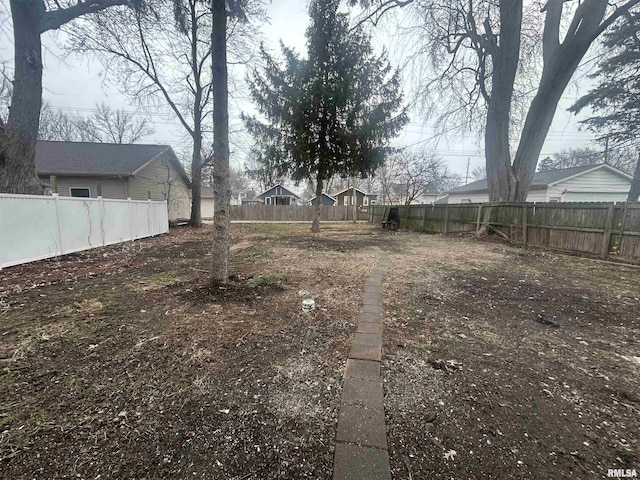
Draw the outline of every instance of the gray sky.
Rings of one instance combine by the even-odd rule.
[[[44,34],[43,38],[44,54],[44,100],[49,102],[52,106],[66,111],[90,114],[97,103],[105,102],[113,108],[122,108],[129,111],[137,110],[130,99],[119,93],[117,85],[104,83],[101,65],[98,61],[80,58],[74,55],[65,57],[52,34]],[[398,146],[411,146],[415,149],[435,149],[437,154],[444,158],[451,170],[464,176],[469,158],[471,169],[484,164],[483,147],[475,133],[462,134],[458,133],[432,139],[434,135],[433,119],[424,119],[420,112],[413,111],[408,125],[394,142]],[[265,42],[270,49],[277,49],[279,40],[303,52],[305,41],[304,35],[308,22],[306,2],[298,0],[274,0],[265,4],[270,20],[263,28]],[[566,112],[566,108],[579,96],[575,86],[567,90],[557,111],[550,133],[542,151],[542,156],[549,155],[564,148],[584,146],[593,136],[586,132],[579,132],[575,117]],[[145,142],[171,145],[179,152],[189,145],[177,120],[152,113],[149,118],[157,132]],[[392,64],[402,63],[402,49],[393,43],[384,31],[375,38],[375,45],[390,48]],[[245,136],[237,141],[232,160],[236,165],[240,165],[249,147],[250,140]],[[5,35],[0,44],[0,58],[10,60],[14,54],[12,46]],[[254,108],[245,101],[239,101],[239,107],[244,111],[250,111]],[[237,107],[231,113],[232,121],[236,121],[240,111]],[[8,0],[0,0],[4,11],[8,12]],[[57,42],[64,41],[63,35],[58,35]]]

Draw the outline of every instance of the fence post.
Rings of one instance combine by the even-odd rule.
[[[426,220],[427,204],[423,205],[422,215],[422,219],[421,230],[422,231],[424,232],[426,229]]]
[[[527,247],[528,241],[528,206],[525,202],[522,205],[522,240],[523,246]]]
[[[129,235],[129,240],[133,241],[134,240],[132,222],[133,222],[132,207],[132,202],[130,197],[127,198],[128,204],[128,215]]]
[[[104,226],[105,211],[103,197],[98,195],[99,205],[100,230],[102,241],[102,246],[106,246],[106,242],[105,238],[106,236]]]
[[[152,207],[151,200],[149,197],[147,204],[147,210],[148,230],[148,235],[150,236],[154,236],[153,232],[152,231],[152,217],[151,219],[152,213],[151,209]]]
[[[447,202],[445,209],[445,215],[444,230],[444,234],[445,236],[448,232],[449,214],[449,205]]]
[[[476,226],[476,234],[479,232],[480,228],[481,216],[482,208],[482,204],[479,204],[478,208],[478,212]]]
[[[608,255],[614,218],[615,208],[613,204],[608,207],[607,214],[605,222],[605,228],[603,236],[600,256],[605,259]]]
[[[52,195],[54,198],[55,203],[56,221],[58,241],[59,245],[60,255],[64,255],[64,251],[62,241],[61,227],[60,223],[59,204],[59,198],[58,193],[53,193]]]

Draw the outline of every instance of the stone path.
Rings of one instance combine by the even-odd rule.
[[[333,480],[391,480],[386,433],[382,383],[380,377],[383,322],[381,296],[382,279],[387,267],[387,259],[382,259],[366,280],[362,307],[357,329],[347,363],[344,380],[342,398],[337,427]]]

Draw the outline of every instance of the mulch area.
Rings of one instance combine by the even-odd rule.
[[[363,279],[371,266],[369,246],[378,234],[368,226],[354,230],[351,225],[326,226],[320,235],[311,237],[306,226],[254,226],[233,226],[233,273],[231,285],[210,288],[207,284],[211,229],[177,229],[164,236],[113,246],[0,271],[0,449],[2,478],[218,478],[223,479],[330,478],[332,466],[335,430],[343,370],[358,314]],[[310,313],[302,313],[300,290],[307,290],[318,306]]]
[[[606,478],[608,468],[639,468],[640,448],[640,269],[535,251],[524,251],[501,243],[409,233],[388,234],[371,225],[325,225],[320,235],[310,235],[307,225],[233,225],[232,283],[212,288],[207,285],[212,229],[174,229],[167,235],[0,270],[0,478],[103,478],[330,479],[343,372],[360,307],[364,281],[379,254],[390,258],[383,286],[385,323],[382,370],[391,465],[394,478]],[[311,313],[302,313],[300,290],[307,290],[318,306]]]

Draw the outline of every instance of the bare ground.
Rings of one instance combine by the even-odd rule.
[[[639,468],[640,269],[453,237],[383,233],[370,225],[326,225],[321,235],[311,236],[306,225],[246,225],[233,227],[233,283],[227,287],[210,289],[206,281],[211,230],[174,230],[167,235],[0,271],[0,475],[4,478],[208,478],[223,479],[330,478],[342,375],[365,278],[378,256],[369,247],[378,245],[391,259],[384,296],[386,318],[383,369],[388,434],[394,478],[606,478],[607,468]],[[301,289],[308,290],[319,308],[308,314],[301,313]]]
[[[609,468],[636,468],[640,467],[640,269],[538,251],[530,252],[507,246],[454,237],[408,235],[398,238],[404,253],[392,256],[395,266],[385,286],[386,323],[383,368],[388,433],[394,478],[435,479],[569,478],[574,479],[606,478]],[[419,261],[406,262],[408,256]]]

